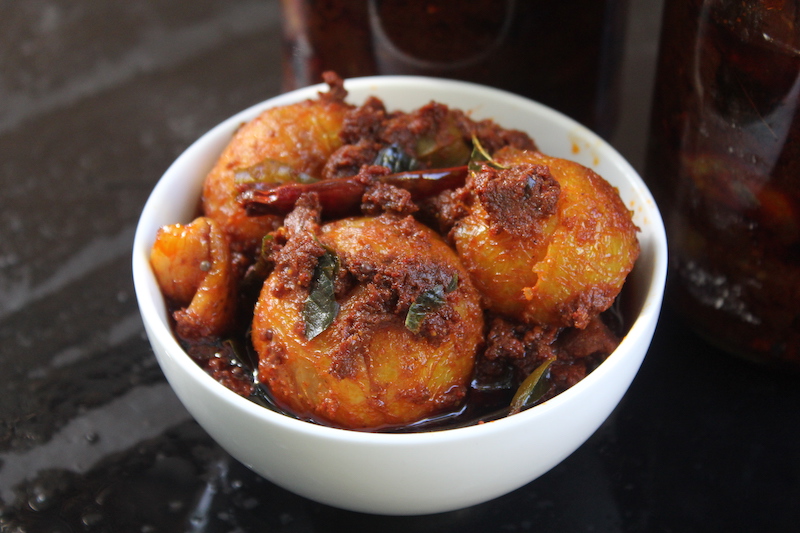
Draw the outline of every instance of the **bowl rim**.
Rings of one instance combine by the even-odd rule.
[[[640,176],[616,149],[596,134],[567,116],[540,103],[506,91],[469,82],[417,76],[372,76],[345,79],[345,89],[372,92],[388,88],[402,88],[412,86],[416,89],[434,88],[473,93],[491,99],[503,99],[515,105],[528,108],[552,121],[563,123],[570,131],[579,131],[582,138],[602,149],[604,158],[610,158],[612,165],[618,168],[637,195],[644,200],[653,258],[649,287],[641,301],[640,311],[616,350],[595,369],[574,386],[546,401],[520,413],[477,425],[429,431],[390,433],[355,430],[327,426],[290,417],[261,406],[237,394],[218,382],[191,359],[177,342],[167,321],[160,291],[151,292],[154,281],[148,258],[155,235],[148,222],[154,215],[160,193],[175,179],[171,177],[182,164],[197,157],[214,138],[230,135],[238,125],[253,118],[265,109],[316,97],[319,92],[327,90],[327,85],[319,84],[278,95],[251,106],[222,121],[193,142],[180,154],[159,179],[149,196],[138,221],[134,238],[132,263],[134,286],[142,318],[149,336],[153,336],[195,382],[216,399],[243,410],[251,416],[290,431],[345,442],[382,446],[415,445],[421,442],[448,442],[479,434],[489,434],[527,425],[530,419],[539,417],[569,402],[624,362],[622,357],[614,357],[618,352],[625,353],[641,342],[649,343],[661,309],[667,268],[666,236],[662,219],[652,195]]]

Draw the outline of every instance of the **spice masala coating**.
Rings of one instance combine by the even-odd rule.
[[[359,430],[418,430],[507,415],[552,397],[581,380],[615,350],[625,330],[613,306],[639,254],[637,229],[616,190],[593,171],[576,163],[542,154],[529,136],[434,101],[410,112],[390,111],[374,96],[357,106],[347,103],[342,80],[328,73],[329,90],[315,99],[267,110],[239,129],[206,179],[197,221],[159,230],[150,261],[171,313],[175,335],[190,355],[214,377],[243,396],[267,397],[271,407],[306,421]]]

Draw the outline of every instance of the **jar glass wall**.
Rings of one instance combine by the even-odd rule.
[[[319,82],[323,71],[334,70],[343,78],[379,74],[409,74],[459,79],[497,87],[540,101],[574,118],[603,135],[611,134],[617,115],[617,97],[627,0],[537,0],[430,0],[409,2],[405,0],[282,0],[284,41],[284,88],[288,90]]]
[[[666,0],[645,175],[663,213],[667,227],[671,253],[668,300],[700,334],[732,353],[772,364],[800,369],[800,0]]]

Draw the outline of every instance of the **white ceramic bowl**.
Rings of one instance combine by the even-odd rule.
[[[284,488],[317,501],[355,511],[386,514],[422,514],[454,510],[493,499],[531,482],[567,457],[591,436],[615,408],[637,373],[652,338],[660,310],[666,271],[666,241],[662,221],[652,196],[633,168],[606,142],[576,122],[544,106],[505,92],[468,83],[413,77],[388,76],[347,80],[348,101],[359,104],[369,95],[378,95],[390,109],[410,110],[434,100],[471,112],[473,118],[491,118],[504,127],[527,130],[546,154],[573,159],[594,169],[618,189],[640,229],[641,256],[627,283],[632,285],[638,315],[618,349],[590,375],[567,391],[542,404],[514,416],[476,426],[432,432],[407,434],[380,434],[335,429],[292,419],[258,406],[225,388],[200,369],[180,347],[170,331],[163,301],[147,260],[157,229],[162,225],[189,221],[194,214],[204,178],[238,126],[268,108],[315,97],[324,86],[311,87],[278,96],[235,115],[204,135],[181,155],[159,181],[146,204],[137,229],[133,251],[133,275],[138,302],[148,336],[163,371],[175,392],[200,425],[230,454],[261,475]]]

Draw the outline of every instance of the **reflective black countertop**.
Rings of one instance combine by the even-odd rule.
[[[507,531],[675,531],[796,531],[800,522],[800,378],[757,368],[719,353],[689,332],[673,313],[666,309],[642,369],[619,407],[585,445],[547,474],[503,498],[460,511],[423,517],[379,517],[334,509],[291,494],[256,476],[219,448],[191,419],[165,382],[144,335],[131,281],[130,252],[135,225],[150,190],[173,159],[198,137],[227,116],[280,92],[278,0],[131,2],[36,0],[27,3],[0,1],[0,384],[0,529],[11,532],[150,532]],[[626,58],[621,121],[613,143],[640,169],[660,1],[632,2]]]

